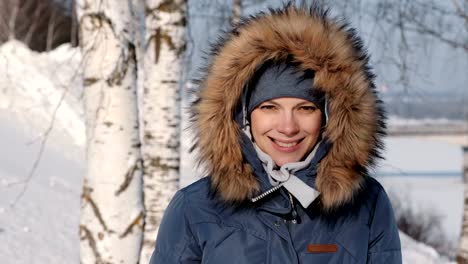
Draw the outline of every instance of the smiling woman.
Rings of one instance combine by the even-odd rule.
[[[270,156],[278,167],[290,162],[298,162],[309,153],[319,140],[322,121],[322,113],[324,108],[323,97],[310,92],[313,82],[313,74],[306,75],[292,65],[284,63],[263,66],[264,70],[256,73],[260,78],[250,84],[250,98],[248,106],[248,117],[250,117],[252,138],[254,142],[262,151]]]
[[[287,97],[281,97],[264,102],[251,113],[251,121],[252,125],[251,130],[253,140],[261,150],[271,156],[276,165],[281,166],[287,163],[299,161],[309,153],[316,144],[320,136],[321,124],[321,112],[313,103],[303,99]]]
[[[270,14],[260,14],[240,24],[214,51],[212,60],[200,85],[199,99],[192,107],[199,159],[207,167],[207,177],[179,191],[170,204],[161,223],[151,264],[192,263],[266,263],[270,264],[301,263],[358,263],[401,264],[400,240],[391,205],[382,186],[368,175],[368,170],[379,156],[385,121],[381,104],[376,94],[367,56],[355,31],[327,16],[327,11],[313,5],[310,9],[288,5],[281,10],[272,10]]]

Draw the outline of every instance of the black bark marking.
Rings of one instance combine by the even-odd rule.
[[[168,34],[169,33],[165,31],[161,36],[162,38],[166,43],[169,47],[170,50],[176,50],[176,47],[173,41],[172,42],[172,37]]]
[[[151,132],[146,131],[144,135],[144,142],[147,142],[152,140],[155,139],[155,138]]]
[[[184,16],[179,20],[174,22],[173,25],[176,26],[186,27],[187,23],[185,16]]]
[[[161,162],[161,158],[160,157],[150,158],[150,167],[157,168],[165,172],[172,170],[179,170],[179,166],[171,166],[165,163]],[[149,167],[148,169],[150,169]]]
[[[162,2],[161,3],[156,9],[157,10],[163,12],[171,13],[176,12],[182,9],[181,7],[182,7],[181,5],[177,5],[174,0],[166,0]]]
[[[110,263],[103,261],[101,256],[97,248],[96,242],[90,230],[85,227],[84,225],[80,225],[81,240],[87,240],[90,247],[96,260],[96,263],[103,264],[110,264]]]
[[[155,60],[155,64],[157,64],[159,60],[161,47],[161,43],[162,39],[161,34],[161,29],[159,28],[157,28],[155,32],[155,35],[152,36],[154,43]]]
[[[176,53],[178,58],[180,58],[181,55],[185,52],[187,45],[185,41],[184,41],[182,46],[177,49],[177,53]]]
[[[161,28],[157,28],[155,31],[154,35],[150,38],[153,42],[154,40],[155,63],[156,65],[159,61],[159,60],[161,52],[161,47],[163,42],[164,42],[168,45],[169,49],[174,51],[175,50],[178,57],[182,52],[181,51],[181,50],[185,50],[185,44],[179,49],[177,49],[177,48],[168,32],[161,30]]]
[[[141,163],[141,159],[139,159],[132,165],[134,166],[130,167],[125,175],[124,181],[123,182],[119,188],[115,193],[115,196],[118,196],[124,191],[128,188],[133,178],[134,172],[141,168],[140,163]]]
[[[176,84],[179,82],[175,80],[162,80],[161,83],[166,84]]]
[[[132,232],[133,228],[134,227],[136,226],[141,228],[142,230],[143,228],[144,214],[143,210],[130,224],[125,230],[119,237],[119,238],[123,238],[125,237]]]
[[[112,20],[108,17],[102,12],[95,12],[97,13],[92,13],[84,15],[81,19],[80,21],[80,25],[84,25],[83,22],[84,19],[90,19],[90,21],[93,27],[89,30],[95,30],[103,27],[104,24],[108,24],[115,36],[115,31],[113,25]]]
[[[180,5],[176,4],[174,0],[164,0],[158,6],[154,8],[155,7],[152,8],[146,5],[145,7],[145,11],[146,15],[152,14],[156,14],[159,12],[171,13],[180,11],[181,13],[183,10],[182,5],[184,4],[183,1]]]
[[[103,123],[106,127],[110,127],[114,124],[112,122],[108,121],[104,121]]]
[[[91,197],[91,193],[92,189],[88,187],[84,187],[83,190],[82,199],[83,199],[90,204],[91,207],[100,224],[102,225],[103,229],[107,232],[112,233],[112,231],[108,229],[108,228],[105,222],[102,217],[102,216],[98,207],[94,201]]]
[[[100,80],[98,78],[94,78],[88,77],[90,78],[84,78],[83,84],[85,87],[90,86],[94,84]]]
[[[140,142],[136,142],[132,144],[131,147],[134,148],[139,149],[141,147],[141,143]]]
[[[136,62],[136,55],[135,46],[131,43],[127,43],[127,49],[128,53],[126,54],[122,51],[120,55],[119,61],[116,64],[116,66],[110,76],[106,81],[110,87],[115,85],[119,86],[122,84],[122,80],[124,79],[126,75],[130,65],[131,65],[135,66]]]

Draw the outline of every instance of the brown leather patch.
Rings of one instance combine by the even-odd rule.
[[[330,253],[337,252],[338,247],[337,246],[336,244],[309,244],[307,248],[309,253]]]

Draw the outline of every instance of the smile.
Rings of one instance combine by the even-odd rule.
[[[271,142],[272,140],[273,146],[274,148],[282,152],[294,152],[298,149],[300,148],[300,143],[301,143],[303,139],[298,140],[290,142],[280,141],[273,138],[270,138]]]
[[[298,144],[298,141],[289,143],[282,142],[275,140],[274,141],[275,143],[281,147],[290,148]]]

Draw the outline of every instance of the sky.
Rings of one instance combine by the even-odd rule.
[[[363,13],[347,11],[346,18],[364,40],[364,44],[368,49],[371,56],[371,63],[377,74],[376,84],[378,88],[387,93],[405,93],[406,91],[415,96],[426,95],[454,94],[468,98],[468,75],[466,71],[468,67],[468,53],[461,49],[455,49],[430,37],[423,38],[419,35],[407,32],[407,41],[410,47],[408,51],[402,50],[402,42],[399,32],[386,26],[379,26],[364,10],[374,8],[376,1],[370,0],[354,1],[360,4],[359,8]],[[215,42],[220,31],[229,28],[229,20],[232,10],[232,1],[220,0],[191,0],[189,4],[189,46],[189,60],[192,64],[188,70],[188,77],[196,77],[198,67],[204,63],[203,55],[209,51],[210,43]],[[284,1],[280,0],[242,0],[242,16],[248,16],[264,10],[268,7],[280,7]],[[450,35],[459,34],[461,39],[468,33],[461,25],[463,21],[447,19],[441,21],[425,17],[428,26],[434,28],[443,22],[445,26],[445,34]],[[407,61],[409,81],[402,85],[400,72],[394,65],[393,60],[402,63],[399,59],[402,55],[406,55]],[[338,1],[330,6],[333,14],[340,10],[341,6],[349,2]],[[445,5],[453,9],[452,1],[429,1],[441,5]],[[388,3],[397,3],[396,0]]]

